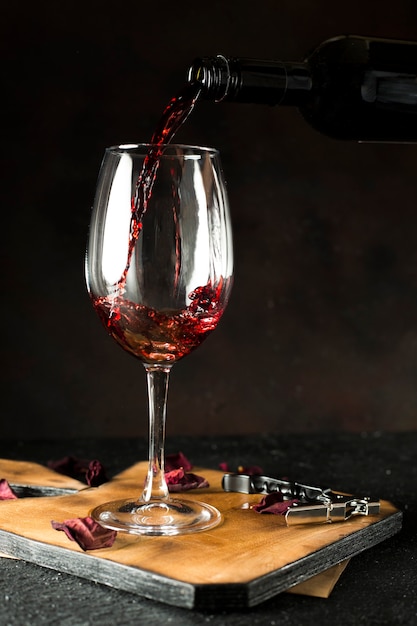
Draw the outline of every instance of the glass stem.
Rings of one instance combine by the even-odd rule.
[[[167,400],[169,376],[172,365],[153,365],[145,364],[148,390],[149,418],[149,465],[144,490],[141,497],[141,501],[148,502],[152,500],[167,498],[169,494],[165,478],[164,469],[165,430]]]

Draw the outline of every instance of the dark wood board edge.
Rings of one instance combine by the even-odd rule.
[[[22,560],[28,561],[40,566],[76,576],[94,582],[99,583],[151,599],[175,606],[190,609],[194,608],[194,585],[173,579],[145,570],[135,568],[109,560],[98,558],[91,554],[82,552],[76,552],[58,546],[48,545],[46,550],[44,543],[5,531],[0,529],[0,551]]]
[[[362,552],[377,545],[401,531],[403,513],[399,511],[386,518],[368,526],[362,527],[357,531],[294,562],[289,565],[258,579],[250,584],[250,591],[248,601],[248,606],[254,606],[308,579],[349,558],[356,556]]]
[[[400,531],[402,523],[402,513],[399,511],[386,518],[368,526],[364,527],[338,541],[271,573],[247,583],[213,584],[192,584],[173,579],[148,571],[128,566],[104,559],[100,559],[87,553],[82,553],[51,545],[45,551],[45,544],[0,529],[0,551],[47,568],[76,576],[170,605],[188,609],[223,611],[249,608],[257,605],[285,591],[289,588],[363,551],[376,545]]]
[[[391,537],[401,531],[403,514],[399,511],[386,518],[368,526],[362,527],[356,532],[341,539],[337,542],[329,545],[286,566],[259,578],[244,584],[214,585],[196,585],[195,602],[195,608],[202,610],[233,610],[253,607],[269,599],[347,559],[353,557]]]

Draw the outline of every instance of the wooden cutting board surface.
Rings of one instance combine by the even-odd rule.
[[[86,552],[51,527],[51,519],[60,522],[70,518],[87,516],[94,507],[109,500],[130,498],[140,494],[148,464],[142,461],[115,477],[112,481],[97,488],[87,488],[77,481],[59,476],[59,488],[75,488],[75,494],[50,497],[32,497],[0,502],[0,551],[12,556],[180,607],[215,610],[240,608],[256,605],[277,594],[299,585],[310,586],[312,595],[326,595],[325,588],[331,589],[349,558],[395,534],[401,527],[402,514],[390,502],[382,501],[380,515],[370,517],[358,516],[346,522],[327,524],[302,525],[287,527],[282,516],[259,514],[249,508],[250,504],[260,501],[260,496],[224,492],[221,486],[222,472],[199,468],[192,470],[208,479],[210,487],[180,494],[185,499],[201,500],[218,508],[223,516],[223,524],[211,530],[195,534],[172,537],[143,537],[119,533],[112,547]],[[0,477],[10,481],[43,486],[50,470],[31,464],[29,477],[18,462],[0,461]]]

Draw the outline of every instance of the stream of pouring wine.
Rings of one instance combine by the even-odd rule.
[[[134,248],[142,228],[143,217],[147,210],[159,164],[159,160],[166,144],[170,143],[176,133],[190,115],[201,92],[201,87],[194,83],[188,84],[175,96],[169,102],[165,108],[152,136],[149,150],[146,156],[136,184],[135,190],[131,202],[131,215],[127,263],[122,275],[117,284],[117,290],[119,294],[123,294]]]

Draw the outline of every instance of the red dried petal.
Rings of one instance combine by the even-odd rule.
[[[0,479],[0,500],[6,500],[17,499],[16,495],[11,488],[7,480],[5,479]]]
[[[85,477],[87,484],[91,487],[96,487],[108,481],[105,469],[101,462],[97,460],[93,460],[89,462]]]
[[[84,551],[110,547],[112,546],[117,535],[116,531],[105,529],[89,516],[84,518],[77,518],[66,520],[62,522],[51,521],[52,527],[56,530],[65,532],[66,536],[72,541],[75,541]]]
[[[167,484],[168,485],[177,484],[184,478],[185,474],[183,467],[178,469],[174,469],[170,471],[165,473],[165,477]]]
[[[87,460],[72,456],[66,456],[58,460],[48,462],[48,467],[57,472],[85,482],[90,486],[98,486],[108,481],[104,467],[98,460]]]
[[[259,503],[252,506],[252,509],[260,513],[266,513],[280,515],[285,515],[288,510],[291,506],[300,501],[296,499],[292,499],[284,500],[283,495],[279,492],[274,492],[263,497]]]
[[[191,470],[193,466],[184,454],[180,451],[181,452],[166,455],[165,460],[165,471],[169,472],[173,470],[183,468],[185,472]]]
[[[169,491],[172,492],[178,492],[193,489],[209,487],[209,483],[204,477],[191,473],[184,472],[183,467],[166,473],[165,476]]]
[[[59,473],[75,478],[76,478],[79,472],[79,466],[80,460],[75,457],[71,456],[66,456],[60,459],[48,461],[48,467]]]

